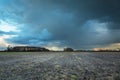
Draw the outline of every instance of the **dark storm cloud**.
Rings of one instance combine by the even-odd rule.
[[[17,4],[19,4],[19,6],[15,5],[17,7],[16,8],[12,10],[12,14],[13,12],[16,20],[17,18],[17,22],[21,22],[21,24],[25,24],[25,27],[21,27],[21,33],[17,35],[19,36],[17,38],[13,38],[13,40],[17,43],[29,44],[32,43],[32,44],[41,42],[42,43],[48,43],[56,41],[59,41],[63,46],[67,46],[75,48],[92,48],[98,46],[106,45],[107,44],[120,42],[119,32],[120,30],[120,10],[120,0],[19,0],[19,2],[12,1],[12,3]],[[43,37],[42,39],[40,38],[41,34],[40,33],[46,29],[49,33],[53,36],[46,40],[46,39],[48,36]],[[10,12],[11,10],[11,8],[10,7],[9,10]],[[64,45],[62,44],[64,41]]]
[[[40,10],[41,12],[40,8],[41,8],[45,11],[49,11],[49,9],[55,10],[56,9],[60,9],[64,12],[74,13],[78,14],[76,16],[79,18],[83,16],[83,20],[87,18],[87,19],[91,19],[100,18],[110,17],[111,20],[119,21],[120,17],[119,19],[120,10],[119,12],[120,7],[120,5],[119,7],[120,1],[118,0],[108,0],[110,1],[106,0],[107,1],[103,0],[88,0],[90,1],[86,0],[73,0],[75,1],[71,0],[48,0],[50,1],[46,0],[27,0],[27,4],[29,5],[31,9],[34,8],[32,9],[37,9],[38,11]]]

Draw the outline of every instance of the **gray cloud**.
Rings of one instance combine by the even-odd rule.
[[[17,33],[15,32],[10,31],[8,32],[0,31],[0,36],[5,35],[15,35]]]
[[[41,44],[46,45],[50,43],[58,41],[60,45],[58,46],[67,46],[72,47],[77,49],[82,48],[91,48],[99,46],[107,45],[107,44],[120,42],[119,32],[120,28],[120,13],[119,8],[120,10],[120,4],[119,6],[120,1],[118,0],[92,0],[21,0],[17,1],[12,1],[12,6],[14,5],[15,8],[9,7],[9,11],[11,11],[14,15],[16,21],[17,19],[17,22],[25,25],[24,27],[20,27],[21,31],[16,38],[12,38],[13,40],[13,42],[25,44],[37,44],[37,43]],[[41,39],[41,32],[45,30],[45,29],[50,33],[52,37],[49,38],[49,36],[46,36]]]

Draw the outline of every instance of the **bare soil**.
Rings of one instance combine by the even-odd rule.
[[[1,54],[0,52],[0,80],[120,80],[120,52],[21,52],[5,53],[4,55],[3,51]]]

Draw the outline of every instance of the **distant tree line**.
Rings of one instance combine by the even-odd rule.
[[[14,52],[38,52],[36,51],[42,52],[44,52],[47,51],[45,52],[50,51],[49,49],[42,47],[26,46],[19,46],[11,47],[10,45],[8,46],[6,51],[12,52],[16,51]],[[119,52],[120,50],[120,49],[118,50],[119,49],[115,50],[97,50],[99,51],[91,50],[84,50],[86,49],[80,50],[75,50],[72,48],[66,47],[68,48],[64,48],[63,51],[64,52]]]
[[[43,47],[39,47],[27,46],[18,46],[12,47],[8,46],[7,49],[7,51],[11,51],[20,52],[24,52],[24,51],[28,52],[37,51],[42,51],[40,52],[45,51],[50,51],[50,50]]]

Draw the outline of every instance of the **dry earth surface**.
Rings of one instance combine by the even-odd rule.
[[[0,80],[120,80],[120,52],[0,52]]]

